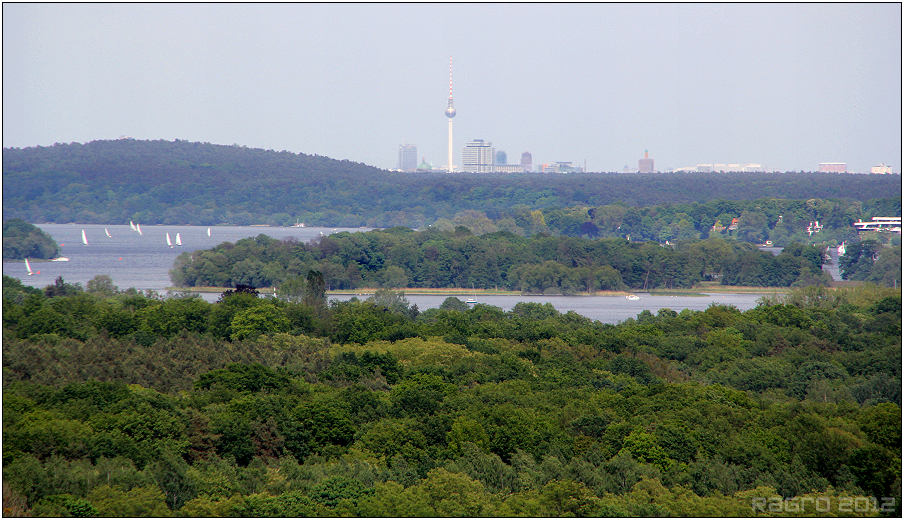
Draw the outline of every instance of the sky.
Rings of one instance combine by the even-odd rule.
[[[594,172],[636,168],[646,149],[659,170],[713,163],[756,163],[777,171],[816,171],[820,162],[846,162],[849,171],[865,172],[880,162],[902,172],[902,64],[901,3],[854,3],[480,4],[316,4],[300,3],[83,4],[3,3],[3,147],[25,147],[121,138],[184,140],[321,155],[389,169],[398,167],[398,146],[411,143],[435,167],[447,165],[449,61],[452,57],[454,160],[459,166],[465,142],[482,138],[507,154],[509,163],[520,163],[521,152],[531,152],[534,164],[568,161]]]

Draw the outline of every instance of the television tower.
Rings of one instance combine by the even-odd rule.
[[[456,114],[456,110],[453,105],[452,90],[452,58],[450,55],[450,77],[449,92],[448,105],[445,111],[445,115],[449,119],[448,140],[448,170],[451,174],[453,170],[453,134],[452,119]]]

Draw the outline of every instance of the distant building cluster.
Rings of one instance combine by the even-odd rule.
[[[765,170],[761,164],[749,163],[714,163],[710,164],[699,164],[695,167],[697,172],[764,172]]]
[[[539,165],[540,171],[546,173],[581,173],[585,170],[581,166],[573,166],[572,162],[557,162],[553,163],[546,163]]]
[[[827,162],[825,163],[819,163],[818,172],[842,173],[847,173],[847,164],[840,162]]]
[[[445,166],[433,167],[424,159],[418,164],[417,146],[410,144],[399,145],[398,171],[411,172],[453,172],[457,171],[472,173],[518,173],[534,171],[531,152],[522,152],[520,164],[508,164],[507,154],[502,150],[495,150],[491,142],[483,139],[473,139],[462,148],[462,160],[460,168],[453,165],[453,146],[452,119],[458,114],[453,104],[452,91],[452,64],[450,56],[450,74],[448,102],[444,113],[448,121],[448,156]],[[705,163],[686,167],[675,168],[667,171],[672,172],[716,172],[733,173],[766,172],[766,168],[760,163]],[[544,173],[573,173],[586,172],[586,159],[583,168],[566,161],[539,163],[536,171]],[[649,151],[645,149],[643,158],[639,159],[636,170],[626,165],[623,173],[652,173],[657,172],[654,159],[649,156]],[[818,165],[818,172],[839,173],[849,173],[845,162],[823,162]],[[881,163],[872,167],[869,174],[892,174],[892,168]]]

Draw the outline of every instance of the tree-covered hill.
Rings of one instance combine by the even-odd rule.
[[[387,227],[396,226],[421,227],[440,219],[450,219],[465,210],[483,211],[493,220],[517,205],[532,209],[598,206],[619,202],[632,206],[698,202],[714,199],[745,200],[773,197],[792,199],[835,198],[861,202],[880,197],[901,197],[900,176],[841,175],[813,173],[677,174],[485,175],[463,174],[449,175],[405,174],[315,155],[182,141],[144,141],[126,139],[3,150],[3,216],[34,222],[122,223],[131,220],[146,224],[236,225],[259,224],[289,225],[299,220],[310,225]]]

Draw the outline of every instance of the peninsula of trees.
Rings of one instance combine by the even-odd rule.
[[[728,285],[781,286],[825,285],[832,279],[821,268],[826,259],[821,248],[792,243],[777,256],[748,243],[718,239],[680,241],[666,248],[655,242],[628,242],[622,239],[588,239],[539,235],[524,238],[505,231],[476,236],[462,226],[453,231],[428,230],[419,233],[404,227],[353,233],[343,232],[317,238],[306,245],[293,239],[277,240],[265,235],[224,243],[209,250],[182,253],[176,260],[170,274],[174,285],[182,287],[206,286],[229,287],[244,285],[259,287],[282,286],[312,270],[320,272],[328,289],[354,289],[359,287],[410,288],[471,288],[512,290],[535,294],[568,294],[664,288],[690,288],[702,280],[715,281]]]
[[[2,231],[3,242],[2,259],[23,259],[27,258],[38,259],[48,259],[56,257],[59,251],[59,247],[52,237],[46,234],[39,228],[20,219],[14,218],[3,222]]]

